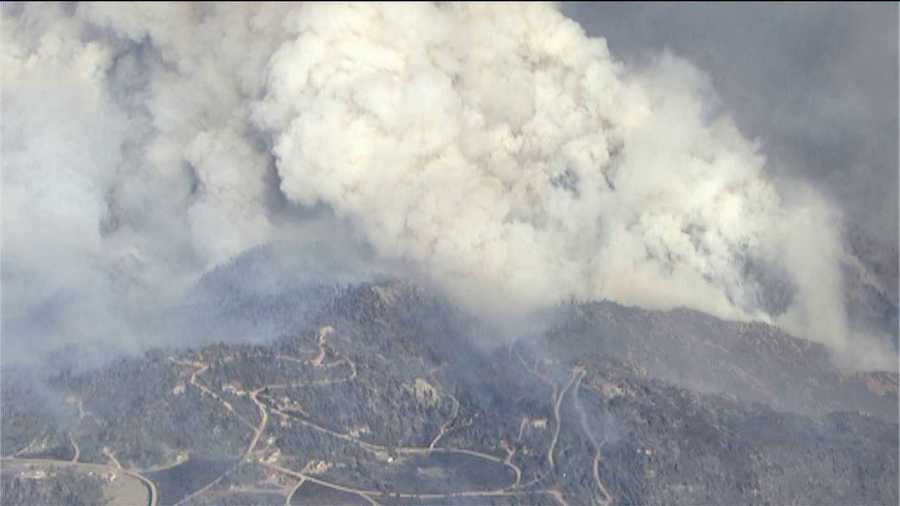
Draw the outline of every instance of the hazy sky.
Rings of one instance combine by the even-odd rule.
[[[891,243],[897,242],[898,174],[898,4],[889,2],[877,4],[841,3],[750,4],[668,3],[567,3],[563,9],[592,35],[606,37],[611,51],[629,62],[667,48],[709,73],[726,109],[730,110],[746,135],[762,139],[774,172],[800,175],[817,183],[835,197],[852,218]]]

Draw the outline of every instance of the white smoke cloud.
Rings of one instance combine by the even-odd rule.
[[[787,203],[766,176],[765,158],[723,113],[705,75],[669,53],[638,69],[613,59],[603,39],[591,38],[553,6],[541,4],[461,5],[162,5],[88,4],[75,7],[29,4],[3,11],[3,189],[4,263],[41,281],[4,275],[4,319],[30,311],[59,286],[103,291],[111,272],[129,272],[126,298],[140,302],[188,285],[202,272],[254,246],[298,230],[272,202],[273,196],[302,207],[325,204],[354,228],[384,260],[406,262],[469,308],[507,316],[572,299],[604,299],[656,309],[684,306],[731,319],[756,319],[776,323],[798,335],[829,344],[846,357],[875,349],[847,331],[843,305],[837,215],[815,194]],[[780,285],[761,273],[775,273],[789,294],[776,294]]]

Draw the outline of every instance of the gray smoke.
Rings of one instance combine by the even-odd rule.
[[[800,336],[828,344],[847,362],[872,367],[888,357],[874,339],[848,331],[842,291],[840,213],[812,188],[792,189],[789,200],[772,178],[760,146],[743,135],[724,111],[708,77],[688,62],[666,51],[636,66],[615,59],[602,38],[592,38],[554,6],[542,4],[465,5],[85,4],[5,4],[2,14],[3,298],[4,345],[27,333],[76,340],[105,336],[138,344],[153,337],[135,330],[135,318],[177,301],[207,271],[256,246],[287,240],[297,244],[326,240],[338,229],[347,247],[373,251],[372,265],[401,264],[473,310],[506,318],[568,300],[608,300],[655,309],[685,306],[729,319],[770,321]]]

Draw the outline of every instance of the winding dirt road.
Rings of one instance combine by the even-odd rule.
[[[579,390],[582,380],[586,373],[583,369],[577,371],[578,378],[573,389],[573,398],[575,407],[579,414],[582,429],[588,437],[594,449],[595,453],[592,464],[592,475],[598,491],[603,497],[598,499],[601,505],[608,506],[612,503],[612,498],[601,479],[599,470],[602,456],[601,451],[603,446],[597,442],[595,437],[588,425],[586,415],[579,401]]]
[[[221,395],[203,383],[201,377],[211,366],[201,358],[197,360],[180,360],[170,357],[173,363],[190,368],[189,384],[205,396],[222,405],[224,410],[252,430],[252,436],[241,457],[243,461],[254,459],[261,441],[266,433],[271,412],[290,419],[309,429],[331,436],[369,451],[384,454],[391,451],[401,455],[430,455],[439,453],[465,455],[502,465],[512,471],[511,483],[499,489],[481,490],[464,490],[440,493],[390,493],[379,490],[366,490],[330,482],[302,471],[297,471],[257,459],[257,463],[271,470],[296,479],[296,483],[287,492],[284,505],[289,506],[292,498],[305,483],[309,482],[341,492],[355,494],[371,504],[377,505],[376,498],[390,496],[405,499],[424,499],[451,500],[455,497],[484,497],[545,495],[566,506],[563,490],[556,488],[538,488],[548,475],[539,474],[526,483],[522,483],[523,471],[515,462],[517,448],[502,440],[501,446],[507,455],[502,457],[474,450],[437,446],[459,417],[460,403],[454,396],[448,395],[454,404],[451,413],[427,446],[388,447],[331,429],[311,420],[308,416],[276,409],[267,393],[272,390],[313,385],[326,385],[356,380],[358,367],[352,360],[335,352],[328,344],[328,339],[334,331],[328,326],[319,331],[318,349],[314,356],[306,358],[278,355],[274,358],[322,368],[330,368],[346,365],[351,371],[339,377],[306,382],[264,385],[247,393],[259,412],[259,424],[252,423],[239,414]],[[527,370],[552,387],[551,401],[555,425],[546,458],[551,471],[556,467],[555,451],[563,423],[561,407],[568,393],[574,388],[574,402],[578,402],[579,389],[586,371],[576,367],[563,387],[531,366],[516,352],[519,359]],[[26,463],[50,464],[124,473],[142,483],[149,489],[149,506],[158,506],[159,495],[156,484],[138,472],[123,468],[112,449],[104,447],[102,452],[110,461],[110,465],[78,463],[81,452],[73,433],[69,432],[69,438],[75,451],[72,461],[7,457],[2,460]],[[613,502],[600,477],[601,452],[599,446],[593,440],[595,449],[592,474],[602,505],[607,506]],[[182,499],[180,504],[208,492],[233,471],[233,467],[207,484]],[[526,423],[523,418],[516,441],[520,440]],[[82,420],[86,414],[79,399],[79,415]]]
[[[431,442],[428,449],[434,449],[438,442],[448,431],[449,427],[456,419],[458,415],[459,406],[459,402],[454,396],[447,394],[449,398],[453,401],[454,405],[452,413],[448,420],[441,426],[439,432]]]
[[[111,450],[107,447],[103,447],[102,452],[107,458],[109,458],[113,465],[118,469],[122,469],[122,465],[118,460],[114,451]]]
[[[68,434],[70,442],[74,449],[74,455],[71,460],[72,463],[77,463],[80,457],[80,448],[72,433],[70,431]]]
[[[245,459],[253,452],[260,438],[264,432],[268,421],[268,412],[265,408],[265,406],[258,398],[258,394],[267,387],[261,387],[251,392],[250,396],[251,400],[255,403],[260,412],[260,422],[258,426],[254,428],[254,436],[249,445],[244,455]]]
[[[35,465],[52,465],[62,467],[74,467],[101,472],[123,473],[142,482],[147,488],[149,492],[149,506],[158,506],[158,499],[159,495],[156,485],[150,480],[135,471],[111,466],[107,465],[86,463],[51,459],[28,459],[9,457],[2,457],[0,460]]]
[[[437,447],[439,442],[457,418],[460,406],[455,397],[450,396],[454,403],[452,414],[442,425],[427,447],[394,447],[389,450],[402,455],[427,455],[438,453],[467,455],[502,465],[512,470],[514,481],[510,485],[494,490],[467,490],[435,494],[389,493],[378,490],[365,490],[330,482],[303,472],[286,468],[270,462],[258,461],[264,467],[298,480],[287,494],[284,505],[289,506],[292,498],[305,482],[309,482],[345,493],[356,494],[368,502],[377,505],[375,498],[388,495],[406,499],[451,499],[456,497],[526,496],[532,494],[547,495],[560,504],[566,505],[563,493],[558,488],[546,489],[535,489],[529,488],[546,478],[537,477],[522,485],[522,469],[513,462],[517,451],[503,442],[502,446],[506,452],[505,458],[469,449]],[[253,430],[253,436],[242,457],[244,461],[251,458],[265,433],[271,412],[289,418],[305,427],[355,445],[367,451],[383,454],[390,452],[386,446],[375,444],[321,425],[300,414],[281,410],[271,405],[268,397],[261,394],[265,391],[295,387],[332,384],[355,380],[357,373],[356,364],[347,357],[335,354],[334,360],[326,363],[329,353],[335,353],[328,345],[328,338],[334,331],[329,327],[323,327],[318,334],[319,351],[313,357],[305,358],[277,355],[275,359],[307,364],[319,368],[329,368],[347,364],[351,370],[349,375],[338,378],[297,383],[264,385],[251,391],[249,396],[256,406],[260,416],[260,423],[254,426],[241,418],[225,400],[199,381],[198,377],[210,367],[202,362],[172,361],[193,368],[190,383],[211,398],[221,403],[229,413],[239,418]],[[577,403],[578,388],[585,373],[582,368],[575,368],[562,389],[549,378],[528,366],[519,354],[520,361],[529,371],[553,388],[551,400],[554,415],[555,427],[547,454],[547,460],[551,471],[556,464],[554,455],[562,424],[561,406],[573,384]],[[600,492],[603,496],[602,503],[607,506],[612,501],[599,476],[600,453],[598,448],[593,464],[594,468],[592,474]],[[226,476],[229,470],[208,485],[186,497],[183,501],[204,493]]]
[[[554,453],[561,428],[560,408],[564,397],[569,388],[571,388],[580,372],[577,369],[572,372],[570,379],[556,398],[554,409],[555,427],[554,432],[548,452],[548,461],[551,469],[555,468]]]
[[[301,477],[298,480],[295,486],[293,486],[287,494],[285,498],[284,506],[291,506],[290,503],[293,496],[297,491],[306,481],[306,479]]]

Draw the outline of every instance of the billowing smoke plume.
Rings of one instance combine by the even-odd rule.
[[[630,67],[611,56],[603,39],[591,38],[551,5],[499,5],[77,5],[20,4],[3,7],[3,312],[5,336],[19,322],[51,319],[46,332],[130,334],[131,314],[174,299],[205,271],[259,244],[322,233],[315,220],[329,219],[373,249],[378,259],[401,262],[470,308],[505,317],[568,300],[606,300],[658,309],[686,306],[725,318],[769,321],[810,339],[828,343],[844,357],[865,358],[876,346],[848,333],[843,304],[837,214],[812,191],[786,202],[767,177],[766,159],[721,110],[706,76],[681,59],[665,53],[646,66]]]

